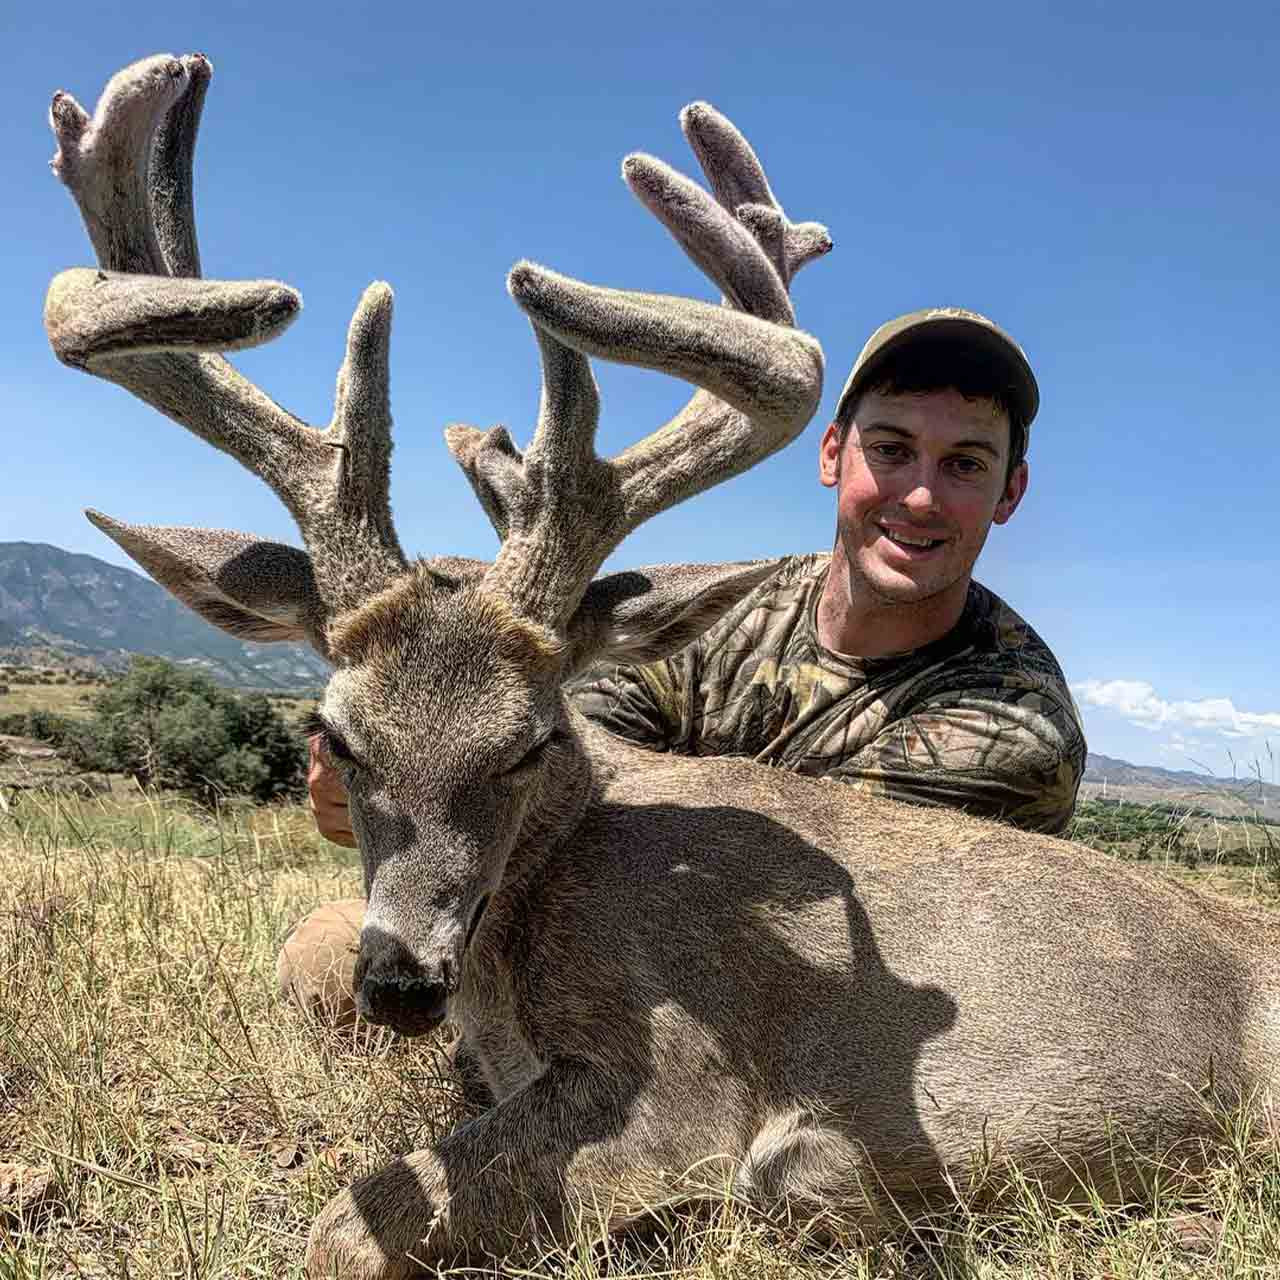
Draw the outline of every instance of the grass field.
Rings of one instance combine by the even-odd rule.
[[[42,710],[62,715],[84,717],[89,714],[89,701],[98,686],[75,683],[59,684],[23,684],[0,681],[7,684],[8,692],[0,695],[0,716]]]
[[[21,683],[0,677],[0,683],[7,687],[8,693],[0,693],[0,716],[40,710],[73,717],[87,717],[90,713],[90,702],[94,694],[103,687],[100,683],[74,682],[63,683]],[[274,704],[288,722],[297,723],[315,706],[315,696],[293,696],[277,694],[272,696]]]
[[[0,1280],[43,1280],[47,1277],[225,1278],[299,1276],[309,1222],[328,1198],[355,1176],[442,1133],[456,1113],[457,1093],[437,1042],[399,1041],[387,1032],[335,1035],[301,1023],[283,1006],[275,990],[274,956],[291,923],[319,902],[358,891],[355,856],[321,841],[303,809],[234,810],[207,815],[174,798],[116,795],[92,801],[19,796],[0,825],[0,1159],[52,1172],[52,1186],[42,1207],[0,1210]],[[795,1231],[767,1225],[729,1205],[600,1252],[563,1254],[522,1275],[794,1278],[919,1276],[1012,1277],[1280,1276],[1280,1158],[1263,1144],[1236,1134],[1216,1167],[1195,1186],[1131,1212],[1086,1211],[1047,1204],[1024,1185],[998,1214],[956,1212],[927,1231],[907,1228],[873,1248],[820,1251]],[[1271,879],[1230,867],[1217,872],[1220,887],[1271,900]]]

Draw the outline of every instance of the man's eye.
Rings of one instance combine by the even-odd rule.
[[[961,457],[952,460],[952,468],[958,473],[966,476],[979,474],[986,469],[983,463],[978,459],[970,457]]]
[[[903,446],[894,444],[883,444],[874,446],[873,451],[877,457],[890,461],[899,460],[906,455]]]

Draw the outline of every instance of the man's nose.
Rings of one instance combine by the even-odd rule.
[[[940,508],[938,497],[938,476],[935,468],[923,462],[915,467],[906,482],[906,489],[900,500],[903,506],[914,515],[923,515],[936,513]]]

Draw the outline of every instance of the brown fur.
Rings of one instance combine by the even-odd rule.
[[[404,636],[418,629],[412,625],[424,596],[458,589],[458,582],[441,576],[434,565],[420,560],[410,571],[329,624],[329,641],[335,661],[357,664],[374,661],[399,647]],[[497,641],[504,655],[535,670],[552,669],[565,655],[565,643],[550,630],[516,615],[507,599],[487,593],[476,597],[484,616],[483,629]]]

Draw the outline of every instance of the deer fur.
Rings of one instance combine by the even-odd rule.
[[[792,326],[787,286],[797,267],[830,245],[821,227],[787,221],[746,142],[721,115],[698,104],[681,117],[712,194],[645,156],[628,160],[626,179],[724,293],[723,307],[589,287],[526,264],[509,281],[543,348],[544,396],[533,444],[522,454],[504,429],[450,428],[448,442],[503,541],[495,563],[405,560],[385,503],[390,443],[387,386],[390,292],[374,285],[355,314],[331,426],[311,430],[246,384],[217,352],[270,335],[298,309],[284,285],[200,282],[186,171],[210,65],[201,57],[149,59],[114,78],[92,119],[64,94],[54,99],[59,172],[79,200],[102,267],[57,278],[46,311],[52,344],[63,360],[123,384],[262,475],[297,516],[306,552],[231,532],[134,526],[93,513],[91,518],[181,600],[235,635],[309,641],[335,665],[318,716],[347,784],[369,900],[355,977],[363,1016],[413,1035],[456,1022],[496,1101],[485,1114],[344,1190],[312,1226],[307,1273],[379,1278],[560,1241],[586,1222],[611,1231],[664,1204],[733,1192],[766,1211],[792,1210],[854,1233],[993,1187],[1013,1164],[1063,1195],[1088,1184],[1111,1196],[1133,1193],[1142,1157],[1199,1161],[1221,1106],[1268,1109],[1280,1038],[1280,925],[1055,840],[944,810],[921,810],[736,760],[659,757],[609,737],[570,708],[561,686],[589,661],[651,659],[677,649],[769,572],[769,564],[658,567],[595,578],[608,551],[642,520],[748,466],[794,437],[818,404],[821,352]],[[612,461],[595,456],[591,354],[675,372],[700,388],[673,422]]]

